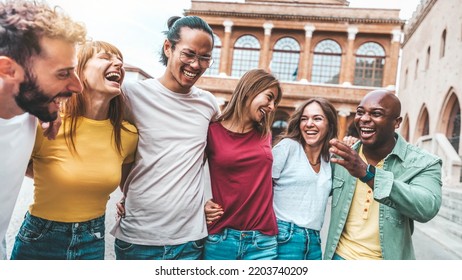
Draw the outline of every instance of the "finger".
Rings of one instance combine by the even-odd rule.
[[[50,123],[48,122],[42,122],[41,125],[42,129],[46,130],[47,129],[50,127]]]

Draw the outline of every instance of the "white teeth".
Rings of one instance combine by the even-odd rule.
[[[258,110],[262,113],[262,117],[265,118],[266,116],[266,111],[262,109],[260,109]]]
[[[197,74],[190,72],[189,72],[185,70],[182,72],[187,76],[191,78],[195,78],[197,75]]]
[[[119,73],[115,72],[109,72],[111,73],[107,73],[105,76],[105,78],[111,81],[118,81],[120,78],[121,77]]]
[[[361,128],[361,131],[367,132],[371,132],[375,130],[371,128]]]

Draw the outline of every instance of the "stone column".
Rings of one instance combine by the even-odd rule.
[[[315,29],[315,26],[310,24],[306,24],[304,27],[305,31],[305,41],[300,63],[299,68],[299,74],[300,82],[305,83],[309,82],[309,78],[311,71],[311,67],[309,66],[313,64],[309,61],[310,57],[310,53],[312,37],[313,33]]]
[[[233,23],[231,20],[225,20],[223,23],[224,29],[225,27],[225,32],[221,51],[221,55],[219,69],[220,75],[224,76],[228,76],[227,71],[229,68],[229,60],[231,49],[230,42],[231,34]]]
[[[348,43],[346,53],[345,63],[342,65],[342,69],[343,75],[341,75],[340,84],[347,85],[352,85],[354,80],[355,61],[354,48],[354,42],[356,35],[358,32],[358,28],[355,26],[351,26],[347,28],[348,34]]]
[[[346,136],[348,128],[347,121],[347,119],[350,114],[350,112],[346,109],[341,109],[338,113],[338,139],[341,140]]]
[[[399,53],[402,33],[400,29],[394,29],[392,32],[392,38],[388,55],[386,55],[386,59],[384,69],[383,86],[389,88],[395,88],[397,76],[398,67]]]
[[[265,69],[266,71],[270,70],[270,63],[271,59],[270,48],[270,41],[272,28],[274,27],[273,23],[269,22],[265,22],[263,25],[264,31],[264,39],[260,54],[259,64],[259,68]]]

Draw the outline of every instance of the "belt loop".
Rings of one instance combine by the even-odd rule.
[[[294,225],[295,225],[292,221],[290,224],[290,234],[292,235],[294,231]]]
[[[222,240],[226,240],[228,234],[228,230],[226,227],[223,231],[222,236]]]

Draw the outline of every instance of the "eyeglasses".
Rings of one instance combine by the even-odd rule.
[[[179,57],[181,62],[189,65],[197,61],[198,61],[201,68],[207,68],[211,67],[214,61],[211,57],[202,56],[187,52],[183,51],[180,52],[180,57]]]

